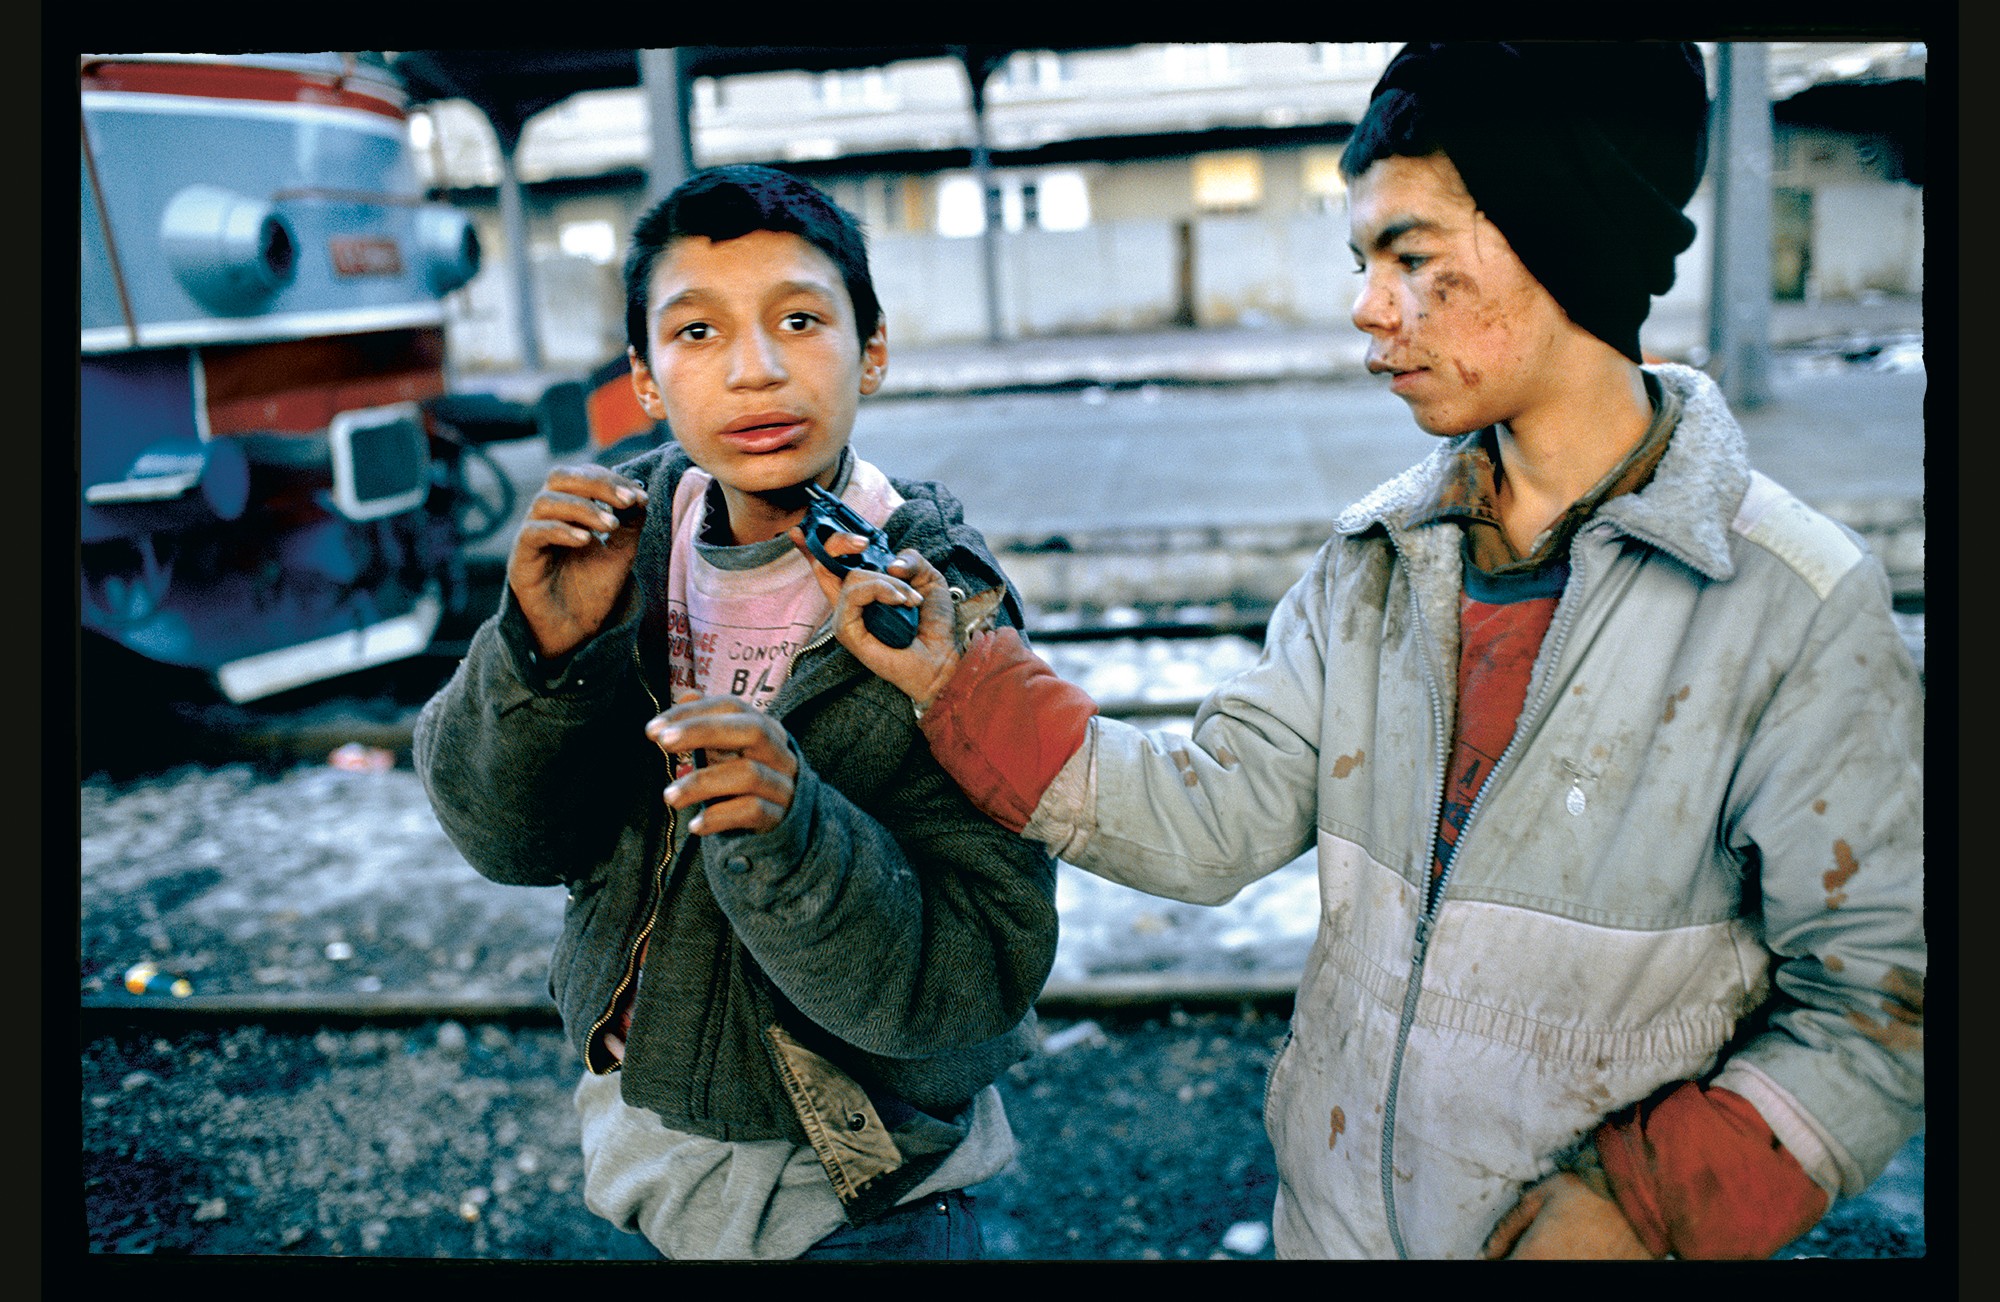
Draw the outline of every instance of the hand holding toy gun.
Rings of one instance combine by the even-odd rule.
[[[887,536],[818,484],[807,484],[809,504],[802,531],[808,551],[827,569],[840,576],[857,569],[884,572],[895,557],[889,548]],[[907,648],[913,641],[917,630],[919,613],[916,608],[876,603],[867,604],[862,613],[864,625],[872,636],[892,648]],[[851,533],[870,540],[866,549],[858,555],[833,555],[826,551],[823,543],[835,533]]]

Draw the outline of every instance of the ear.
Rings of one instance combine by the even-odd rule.
[[[886,334],[886,321],[879,324],[863,348],[861,377],[858,391],[863,395],[871,395],[879,389],[884,379],[887,361]]]
[[[635,350],[628,346],[628,359],[631,371],[631,382],[638,401],[645,414],[657,421],[668,419],[663,398],[648,366],[637,354]]]

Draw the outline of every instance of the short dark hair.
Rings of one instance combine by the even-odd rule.
[[[641,218],[635,227],[624,270],[628,343],[640,358],[651,363],[646,321],[651,276],[660,253],[675,239],[698,236],[721,242],[762,230],[797,234],[826,255],[840,274],[852,303],[860,343],[864,346],[880,324],[881,311],[868,266],[866,244],[858,221],[811,184],[780,170],[756,165],[732,165],[701,171],[676,188]]]
[[[1359,178],[1374,164],[1388,157],[1423,157],[1445,152],[1431,120],[1418,96],[1406,90],[1392,89],[1378,95],[1369,105],[1347,141],[1339,160],[1339,169],[1349,183]]]

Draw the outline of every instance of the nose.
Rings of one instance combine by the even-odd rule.
[[[1399,321],[1399,313],[1386,277],[1370,272],[1364,272],[1360,289],[1351,310],[1351,320],[1357,329],[1372,334],[1384,334],[1393,333]]]
[[[753,327],[738,334],[730,351],[730,368],[728,380],[732,388],[759,389],[772,387],[783,382],[787,377],[778,349],[769,332],[761,327]]]

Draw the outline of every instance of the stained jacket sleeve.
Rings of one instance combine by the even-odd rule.
[[[1313,844],[1317,824],[1319,744],[1326,671],[1324,639],[1327,608],[1343,579],[1329,573],[1338,543],[1323,550],[1319,563],[1283,598],[1272,615],[1260,661],[1212,693],[1197,712],[1191,740],[1169,732],[1145,732],[1116,720],[1092,718],[1085,743],[1049,784],[1025,829],[1066,861],[1144,892],[1200,904],[1224,904],[1245,886],[1293,861]]]
[[[1884,573],[1873,559],[1852,565],[1826,592],[1789,667],[1751,729],[1724,813],[1724,835],[1745,864],[1746,890],[1760,899],[1765,944],[1775,959],[1767,1026],[1727,1060],[1713,1082],[1747,1098],[1820,1186],[1841,1197],[1860,1193],[1923,1123],[1923,1012],[1926,954],[1923,920],[1921,702],[1914,666],[1892,623]]]
[[[652,713],[634,669],[635,620],[603,631],[557,666],[535,658],[524,618],[508,592],[501,611],[479,628],[459,669],[420,714],[413,741],[414,761],[442,827],[470,864],[484,876],[509,885],[555,885],[582,879],[612,855],[626,829],[637,793],[647,787],[657,796],[665,781],[663,757],[642,730]]]

